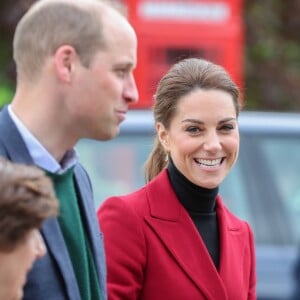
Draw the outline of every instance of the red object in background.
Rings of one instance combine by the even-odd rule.
[[[136,30],[138,40],[138,64],[135,73],[135,77],[139,92],[139,101],[130,107],[137,109],[151,107],[153,103],[153,95],[160,79],[172,64],[183,58],[190,57],[202,57],[224,66],[238,85],[243,88],[243,57],[244,39],[243,16],[243,0],[187,0],[183,1],[169,0],[122,0],[127,5],[129,21]]]

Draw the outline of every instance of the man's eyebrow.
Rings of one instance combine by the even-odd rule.
[[[135,68],[136,65],[134,63],[130,62],[118,62],[116,63],[115,63],[114,67],[116,68],[120,67],[122,68],[131,69]]]

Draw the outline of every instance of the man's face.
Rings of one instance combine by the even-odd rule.
[[[115,21],[111,20],[107,20],[104,32],[107,47],[99,51],[92,60],[88,68],[81,66],[79,74],[76,79],[76,91],[73,104],[74,113],[77,121],[76,127],[78,139],[83,138],[91,138],[101,140],[107,140],[116,136],[119,132],[119,128],[120,124],[125,118],[129,103],[136,102],[138,98],[138,93],[133,75],[133,71],[136,65],[137,59],[137,41],[135,33],[128,23]]]
[[[45,255],[46,251],[45,245],[41,236],[38,230],[31,230],[28,234],[23,242],[17,248],[12,251],[8,252],[0,252],[0,299],[13,300],[17,300],[22,299],[23,293],[23,287],[26,282],[27,274],[31,268],[33,264],[36,259]]]

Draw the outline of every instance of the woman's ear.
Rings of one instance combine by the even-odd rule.
[[[66,83],[70,83],[71,82],[73,69],[74,69],[75,61],[77,58],[77,54],[75,50],[72,46],[66,45],[61,45],[56,51],[54,55],[55,68],[58,78],[62,81]]]
[[[165,127],[162,123],[158,122],[157,124],[156,122],[156,130],[158,138],[161,144],[167,153],[168,151],[169,153],[169,136],[168,132]]]

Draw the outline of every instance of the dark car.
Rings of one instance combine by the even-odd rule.
[[[300,250],[299,246],[300,236],[300,114],[289,113],[242,112],[239,118],[239,124],[241,143],[238,161],[220,188],[220,192],[227,206],[236,214],[250,223],[254,231],[256,243],[257,269],[257,291],[259,300],[284,300],[291,299],[292,295],[297,292],[296,266]],[[144,184],[143,165],[152,147],[154,132],[153,119],[151,111],[136,110],[129,113],[126,120],[122,125],[120,135],[112,141],[106,142],[101,142],[86,140],[81,141],[77,147],[81,162],[88,170],[92,180],[97,208],[107,196],[128,193]],[[296,295],[294,299],[300,299]]]

